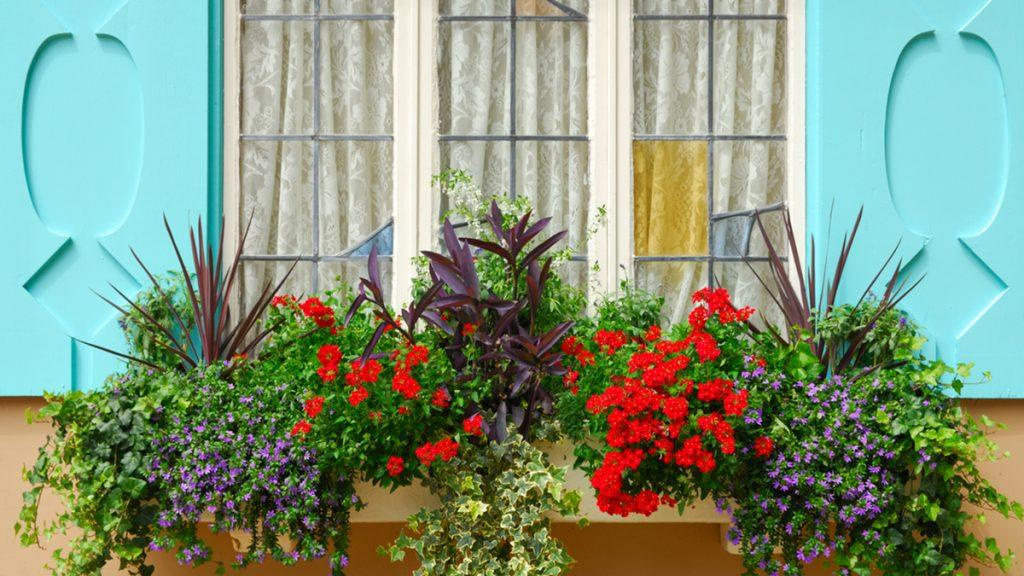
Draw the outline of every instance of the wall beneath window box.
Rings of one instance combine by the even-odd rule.
[[[723,550],[717,523],[664,522],[672,517],[658,516],[657,521],[597,523],[581,529],[572,524],[557,524],[554,533],[565,542],[577,564],[570,576],[608,576],[621,574],[726,576],[741,573],[741,559]],[[25,424],[24,411],[42,406],[42,400],[35,398],[2,398],[0,405],[0,526],[13,524],[17,517],[24,485],[20,475],[23,466],[31,464],[49,429],[43,424]],[[376,555],[375,548],[397,535],[402,525],[394,522],[360,522],[353,525],[351,555],[353,576],[407,575],[415,565],[410,562],[392,565]],[[964,403],[973,414],[984,413],[1008,426],[993,437],[1002,447],[1014,454],[1024,454],[1024,401],[969,400]],[[51,550],[21,549],[12,530],[0,530],[0,576],[42,576]],[[994,484],[1012,498],[1024,501],[1024,484],[1019,479],[1019,456],[1006,461],[983,466],[984,471]],[[270,563],[238,573],[243,576],[321,576],[326,573],[326,562],[317,562],[286,568]],[[1024,524],[1007,522],[992,518],[980,531],[1012,547],[1024,542]],[[214,566],[208,565],[199,570],[178,566],[171,555],[163,553],[154,556],[158,576],[214,576]],[[234,554],[228,534],[208,535],[218,557],[229,559]],[[377,494],[367,499],[373,508],[387,508],[388,502]],[[43,495],[42,514],[52,514],[58,507]],[[1010,573],[1014,576],[1024,576],[1024,566],[1018,565]],[[983,576],[996,576],[997,570],[982,571]],[[111,568],[105,573],[113,575],[118,572]],[[371,521],[382,517],[363,516]],[[50,548],[62,544],[55,540]]]

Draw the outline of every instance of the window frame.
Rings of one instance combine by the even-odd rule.
[[[634,280],[632,213],[633,191],[633,0],[591,0],[588,22],[588,123],[590,198],[590,218],[594,221],[601,209],[606,214],[587,248],[590,285],[598,294],[613,290],[623,281]],[[411,292],[416,254],[432,246],[439,206],[430,182],[439,165],[438,89],[435,70],[438,35],[438,1],[394,0],[393,27],[393,212],[392,303],[400,306]],[[788,205],[801,256],[806,249],[806,51],[806,0],[787,0],[787,148],[785,201]],[[224,43],[223,62],[224,88],[222,204],[226,252],[237,251],[242,223],[239,214],[241,195],[241,0],[224,1]],[[403,90],[402,86],[415,86],[417,90]]]

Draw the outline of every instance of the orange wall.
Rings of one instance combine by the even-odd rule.
[[[718,526],[704,524],[595,524],[583,529],[570,525],[557,525],[555,532],[565,543],[577,563],[571,573],[575,576],[636,575],[721,576],[742,573],[739,558],[726,553],[720,545]],[[16,519],[24,486],[20,476],[22,467],[31,463],[47,432],[46,425],[25,425],[24,414],[27,408],[41,406],[40,399],[9,398],[0,400],[0,529],[0,576],[25,576],[43,574],[50,551],[20,548],[10,527]],[[995,484],[1013,497],[1024,501],[1024,468],[1021,464],[1024,452],[1024,401],[968,401],[968,409],[975,413],[984,413],[1008,426],[994,436],[1001,447],[1014,453],[1010,459],[984,466]],[[414,564],[392,565],[376,555],[376,547],[394,537],[400,528],[399,524],[357,524],[353,527],[351,552],[352,562],[349,572],[352,576],[368,576],[409,574]],[[992,519],[979,533],[995,536],[1006,546],[1013,546],[1024,557],[1024,524]],[[318,562],[285,569],[271,564],[245,571],[246,575],[302,576],[327,574],[325,562]],[[162,554],[155,558],[158,576],[198,574],[213,576],[213,566],[198,570],[179,567],[170,555]],[[227,535],[212,536],[217,554],[229,559],[232,549]],[[1024,576],[1024,567],[1019,562],[1010,574]],[[44,502],[44,509],[54,510],[54,502]],[[982,572],[987,576],[1000,573],[990,569]]]

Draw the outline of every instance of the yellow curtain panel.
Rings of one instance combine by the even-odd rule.
[[[687,256],[706,255],[708,251],[707,158],[707,143],[703,141],[636,141],[633,145],[634,211],[634,251],[637,256]]]

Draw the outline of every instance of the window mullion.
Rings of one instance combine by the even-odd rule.
[[[617,56],[618,48],[617,0],[594,4],[591,8],[588,56],[588,68],[591,72],[589,94],[591,113],[589,131],[591,138],[590,164],[591,198],[588,221],[599,223],[588,244],[588,260],[590,264],[590,282],[596,294],[605,293],[616,285],[618,262],[616,251],[616,223],[619,216],[616,201],[617,197],[618,173],[623,168],[617,158]],[[600,217],[601,210],[607,215],[603,222]]]
[[[418,159],[420,112],[418,91],[407,88],[418,86],[420,52],[423,48],[420,41],[420,12],[426,7],[416,0],[396,0],[395,7],[393,72],[394,76],[394,108],[393,193],[394,235],[392,303],[398,308],[410,297],[415,270],[412,261],[418,250],[417,226],[422,196],[419,192],[420,179]]]
[[[633,113],[634,108],[633,87],[633,37],[632,0],[615,0],[615,62],[615,101],[615,162],[614,214],[609,214],[610,228],[614,236],[614,274],[611,287],[616,287],[620,281],[634,281],[633,244]]]

